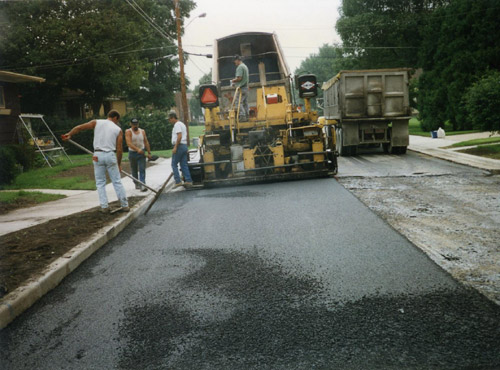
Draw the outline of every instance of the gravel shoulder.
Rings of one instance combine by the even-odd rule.
[[[337,180],[372,210],[423,251],[436,263],[451,274],[457,280],[476,289],[491,300],[500,305],[500,188],[500,175],[484,176],[460,174],[455,175],[391,177],[344,177]]]

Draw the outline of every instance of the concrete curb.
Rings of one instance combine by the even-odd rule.
[[[452,151],[451,153],[444,149],[435,148],[423,148],[416,146],[409,146],[408,150],[425,154],[437,158],[443,159],[452,162],[488,171],[494,174],[500,173],[500,161],[493,159],[479,157],[471,155],[464,153],[459,153]]]
[[[102,229],[96,233],[88,240],[79,244],[49,265],[40,277],[28,281],[25,285],[21,286],[5,296],[0,301],[0,329],[4,328],[18,316],[31,306],[44,295],[54,288],[68,275],[97,250],[115,237],[143,212],[153,199],[155,194],[151,193],[132,208],[129,212],[118,219],[112,224]],[[165,193],[171,189],[172,185],[166,187],[163,193]]]

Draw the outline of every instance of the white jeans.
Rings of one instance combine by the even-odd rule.
[[[106,172],[107,172],[112,183],[118,199],[122,207],[128,207],[128,202],[125,189],[121,181],[121,178],[117,162],[116,154],[113,152],[95,152],[94,155],[98,158],[97,162],[93,160],[96,184],[101,208],[108,208],[108,200],[106,192]]]

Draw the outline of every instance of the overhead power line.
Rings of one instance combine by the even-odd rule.
[[[165,38],[166,38],[174,42],[176,42],[176,40],[171,36],[161,29],[161,27],[157,25],[151,17],[133,0],[125,0],[139,15],[159,33]]]

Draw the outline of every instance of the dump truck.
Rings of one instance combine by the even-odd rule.
[[[317,94],[318,84],[314,75],[305,75],[292,79],[276,34],[260,32],[244,32],[215,40],[214,45],[212,78],[213,84],[202,85],[199,89],[200,104],[204,109],[205,128],[204,135],[200,136],[197,159],[188,163],[194,184],[207,186],[217,184],[238,184],[328,176],[337,172],[337,154],[335,150],[335,131],[317,123],[318,115],[311,107],[311,101]],[[249,69],[248,96],[249,115],[247,119],[240,119],[241,101],[240,88],[233,86],[231,80],[235,78],[236,67],[234,61],[236,54]],[[299,95],[304,101],[305,108],[301,110],[292,90],[293,85],[297,85]]]
[[[382,69],[341,71],[334,77],[322,85],[325,123],[330,124],[335,123],[336,148],[341,156],[356,155],[358,147],[367,146],[382,146],[385,153],[400,154],[405,154],[409,143],[408,123],[410,118],[409,93],[408,85],[409,79],[409,69],[405,68],[398,69]]]

